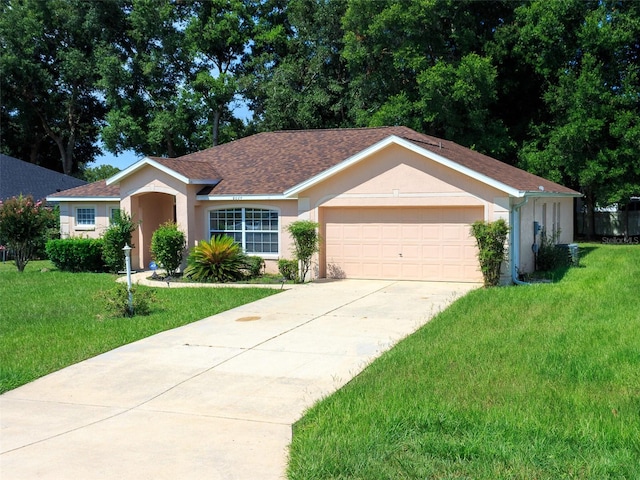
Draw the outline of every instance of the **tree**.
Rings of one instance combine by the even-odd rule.
[[[184,89],[187,54],[184,44],[184,33],[180,26],[183,22],[188,8],[175,3],[146,0],[130,0],[128,7],[123,13],[122,32],[119,38],[106,49],[102,58],[97,64],[101,75],[100,87],[105,97],[108,110],[101,136],[107,150],[115,154],[131,149],[139,155],[165,156],[174,157],[188,153],[199,148],[196,114],[192,108],[188,92]]]
[[[275,14],[256,24],[255,43],[252,47],[253,62],[248,61],[244,71],[245,93],[248,97],[260,130],[341,127],[354,125],[349,118],[348,78],[345,61],[341,56],[343,48],[343,32],[341,20],[346,7],[346,0],[293,0]]]
[[[640,193],[640,169],[637,158],[640,147],[640,104],[638,100],[640,89],[640,67],[638,60],[640,53],[640,5],[636,2],[586,2],[575,0],[571,2],[535,2],[518,10],[518,21],[527,26],[519,29],[519,43],[521,51],[531,52],[534,47],[537,55],[523,55],[523,60],[531,64],[545,79],[547,86],[543,95],[544,102],[550,113],[549,120],[532,125],[533,138],[525,144],[521,152],[522,165],[529,170],[580,190],[585,196],[585,201],[591,221],[588,227],[588,236],[594,235],[593,214],[597,205],[607,205],[617,202],[626,203],[630,195]]]
[[[26,0],[18,2],[3,2],[0,7],[0,68],[2,72],[0,89],[3,93],[1,133],[5,139],[9,133],[18,135],[19,141],[8,145],[16,155],[70,175],[78,170],[78,165],[92,160],[99,150],[95,145],[98,137],[99,124],[104,118],[104,106],[95,91],[99,76],[95,66],[105,45],[110,43],[121,12],[118,2],[87,2],[80,0]],[[83,157],[76,156],[80,150]]]
[[[513,11],[518,2],[487,2],[448,0],[383,0],[372,2],[365,0],[350,0],[343,21],[345,32],[345,45],[343,55],[347,62],[351,80],[352,116],[358,125],[367,126],[401,124],[475,148],[483,152],[504,158],[513,152],[514,147],[510,141],[506,127],[497,115],[498,101],[497,69],[487,51],[487,46],[498,28],[513,16]]]
[[[83,179],[90,183],[95,182],[100,180],[104,180],[109,178],[120,172],[119,168],[109,165],[101,165],[96,167],[89,167],[85,168],[82,172]]]
[[[51,224],[56,222],[55,214],[40,201],[36,202],[31,196],[25,197],[21,196],[8,199],[4,203],[0,201],[0,241],[14,254],[16,266],[19,272],[23,272],[25,267],[36,251],[42,248],[46,240],[48,230]]]
[[[220,128],[223,121],[230,121],[232,116],[229,106],[234,100],[239,89],[235,76],[235,71],[249,43],[254,21],[250,7],[253,2],[246,0],[205,0],[192,2],[192,10],[185,33],[185,40],[189,46],[190,66],[188,81],[202,106],[203,118],[207,120],[211,130],[211,145],[216,146],[220,141]]]

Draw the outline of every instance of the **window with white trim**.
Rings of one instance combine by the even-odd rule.
[[[96,212],[94,207],[77,207],[76,210],[76,225],[81,226],[95,226],[95,218]]]
[[[268,254],[277,254],[279,243],[279,219],[278,212],[274,210],[255,208],[239,208],[218,209],[209,211],[209,237],[223,234],[231,237],[240,244],[246,253],[259,255]]]

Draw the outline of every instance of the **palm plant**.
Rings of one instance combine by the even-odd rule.
[[[223,282],[235,281],[243,278],[249,266],[248,257],[242,250],[241,246],[231,237],[224,235],[213,236],[209,241],[202,240],[190,252],[184,274],[196,281]]]

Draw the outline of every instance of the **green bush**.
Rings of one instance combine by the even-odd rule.
[[[244,276],[244,272],[250,269],[248,258],[243,252],[241,246],[230,237],[225,235],[219,235],[211,238],[209,242],[202,240],[190,252],[184,274],[196,281],[225,282],[241,280]]]
[[[557,246],[557,242],[560,232],[558,232],[554,235],[548,235],[544,229],[540,236],[540,244],[536,256],[536,270],[546,272],[552,271],[561,268],[568,267],[570,263],[570,257],[567,250]]]
[[[293,252],[295,259],[300,262],[299,276],[298,281],[302,283],[306,279],[311,263],[312,256],[319,251],[319,244],[320,240],[317,231],[318,223],[306,220],[300,220],[292,223],[288,226],[288,230],[292,237],[294,244],[294,248]]]
[[[145,289],[138,289],[134,284],[131,289],[132,296],[133,312],[129,307],[129,292],[126,284],[122,283],[117,283],[112,289],[101,292],[95,299],[102,302],[106,311],[115,317],[132,317],[136,315],[144,316],[150,314],[152,304],[156,299],[154,290]]]
[[[280,259],[278,262],[278,269],[281,275],[287,280],[298,280],[298,260]]]
[[[164,268],[169,276],[174,276],[181,264],[183,259],[186,246],[185,234],[179,230],[176,222],[166,222],[159,227],[153,234],[151,244],[151,253],[158,264]]]
[[[46,244],[46,253],[50,261],[61,271],[78,272],[101,272],[106,270],[102,259],[103,243],[103,239],[75,238],[68,239],[61,239],[49,240]]]
[[[265,263],[263,258],[258,256],[247,256],[248,268],[248,278],[256,278],[260,276],[264,273]]]
[[[507,222],[501,218],[493,222],[479,221],[474,222],[471,227],[471,234],[475,237],[478,247],[478,257],[484,281],[484,286],[497,286],[500,282],[500,275],[501,265],[505,256],[505,243],[509,229]]]
[[[133,248],[131,241],[133,232],[137,226],[132,220],[127,212],[120,210],[115,214],[111,224],[105,232],[103,236],[104,243],[103,250],[103,260],[109,271],[116,273],[125,269],[125,255],[123,249],[127,244]]]

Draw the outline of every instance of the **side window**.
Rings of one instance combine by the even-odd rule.
[[[81,226],[95,226],[95,208],[91,207],[78,207],[76,210],[76,225]]]

